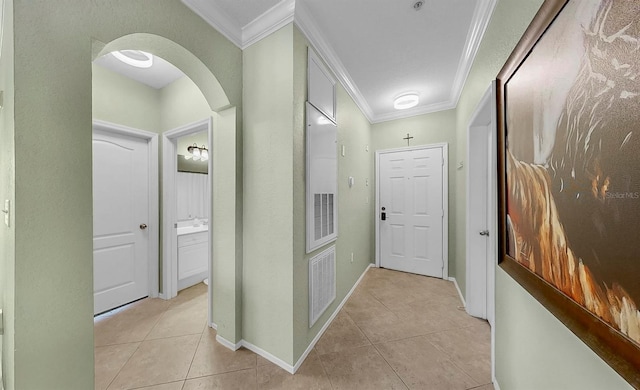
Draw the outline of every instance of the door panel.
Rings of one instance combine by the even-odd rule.
[[[149,147],[147,141],[125,136],[93,131],[93,152],[94,252],[94,313],[100,313],[133,301],[148,295],[148,230],[141,229],[139,225],[148,223],[149,179]]]
[[[386,214],[386,220],[379,220],[380,263],[382,267],[432,276],[443,277],[443,251],[443,148],[422,149],[379,154],[379,204]]]

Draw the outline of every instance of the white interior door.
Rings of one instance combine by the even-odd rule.
[[[123,135],[93,131],[93,186],[94,218],[93,238],[94,252],[94,313],[100,313],[149,295],[148,282],[149,231],[146,226],[149,221],[149,141]]]
[[[491,233],[488,224],[488,185],[489,177],[488,130],[488,126],[477,126],[471,128],[469,133],[468,180],[467,209],[467,284],[468,292],[466,296],[466,309],[469,315],[487,319],[487,279],[489,268],[489,238]]]
[[[493,83],[485,93],[474,114],[467,129],[468,140],[467,161],[468,169],[467,182],[466,279],[466,309],[469,314],[476,317],[487,319],[492,326],[494,321],[495,269],[497,262],[497,161],[496,143],[497,135],[496,125],[495,86]]]
[[[444,249],[443,241],[444,233],[443,172],[444,160],[442,147],[427,148],[380,153],[378,165],[379,207],[378,213],[379,223],[379,259],[381,267],[442,278],[444,265]]]

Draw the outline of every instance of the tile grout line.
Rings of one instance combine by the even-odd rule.
[[[208,328],[208,324],[205,324],[205,326],[201,333],[197,344],[190,362],[189,367],[185,375],[183,386],[185,385],[188,378],[189,378],[189,374],[191,370],[193,363],[194,360],[203,338],[204,333],[206,332]]]
[[[167,305],[167,308],[165,308],[160,316],[158,316],[158,320],[157,320],[143,339],[143,340],[138,342],[139,344],[134,351],[129,357],[125,363],[120,368],[114,377],[109,383],[106,388],[106,390],[109,390],[109,388],[120,374],[125,366],[128,364],[131,359],[139,349],[142,345],[142,344],[146,339],[146,338],[151,332],[155,327],[164,313],[165,313],[168,307]],[[95,349],[96,347],[94,345],[94,355],[95,353]],[[95,375],[95,368],[94,370],[94,377]],[[123,310],[119,312],[124,312],[124,310]],[[117,314],[119,313],[114,313]]]
[[[486,385],[484,384],[483,384],[478,381],[468,373],[459,365],[453,360],[451,359],[449,359],[450,363],[457,368],[465,375],[469,378],[474,382],[479,384],[469,388],[467,388],[467,390],[474,389]]]
[[[448,350],[443,347],[441,347],[434,343],[427,337],[427,342],[435,348],[447,356],[447,360],[464,374],[468,377],[474,382],[479,383],[476,379],[469,374],[466,370],[457,363],[453,356]],[[469,390],[486,385],[484,384],[480,384],[468,389]],[[449,332],[449,330],[438,332],[435,333],[440,333]],[[462,329],[467,329],[465,328],[459,328]],[[488,382],[491,383],[493,382]]]
[[[373,346],[374,348],[378,354],[392,371],[393,371],[397,378],[404,384],[407,389],[411,389],[408,385],[400,375],[393,367],[380,351],[377,346],[374,343]]]
[[[328,380],[331,387],[331,389],[335,389],[335,387],[329,375],[323,362],[320,354],[316,351],[316,354],[322,368],[323,372]]]
[[[396,376],[403,384],[408,390],[409,387],[400,376],[397,372],[390,364],[382,354],[377,347],[369,338],[366,334],[360,327],[353,319],[349,314],[347,310],[345,310],[345,314],[351,319],[354,324],[367,340],[374,349]],[[377,300],[377,298],[370,294],[375,300]],[[329,380],[331,384],[331,380],[329,379]],[[333,389],[333,383],[332,386]]]

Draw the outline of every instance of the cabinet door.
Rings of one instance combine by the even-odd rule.
[[[207,271],[208,267],[208,251],[207,242],[206,242],[180,247],[178,251],[178,279],[181,280],[200,273]]]
[[[336,122],[336,81],[313,50],[309,49],[308,54],[308,101],[315,107],[334,122]]]

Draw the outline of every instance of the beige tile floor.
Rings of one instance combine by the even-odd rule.
[[[95,320],[95,358],[96,370],[95,389],[105,390],[126,389],[169,390],[246,389],[467,389],[492,390],[490,370],[490,330],[487,322],[468,316],[463,310],[455,288],[451,282],[372,267],[295,375],[291,375],[277,366],[248,350],[231,351],[215,341],[216,332],[206,326],[206,287],[202,284],[183,290],[174,300],[145,299]]]

